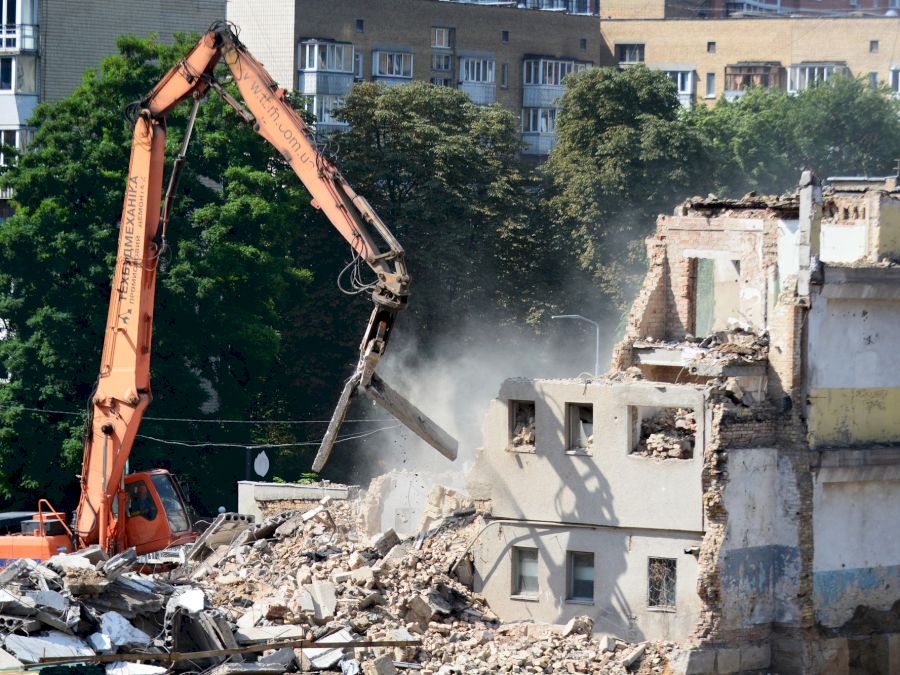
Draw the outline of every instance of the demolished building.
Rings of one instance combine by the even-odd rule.
[[[649,270],[628,318],[625,336],[613,351],[611,373],[594,379],[505,381],[486,415],[484,441],[470,479],[471,497],[491,502],[492,526],[481,533],[474,549],[476,588],[503,620],[526,619],[559,623],[581,614],[592,617],[595,630],[631,641],[668,640],[691,646],[671,665],[677,673],[724,673],[773,670],[780,673],[900,672],[900,547],[895,516],[900,508],[900,377],[896,347],[900,333],[900,190],[895,179],[833,178],[826,190],[807,172],[796,194],[779,198],[694,198],[658,220],[655,235],[647,240]]]

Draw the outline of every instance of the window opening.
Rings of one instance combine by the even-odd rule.
[[[567,450],[573,451],[592,451],[594,441],[593,430],[593,406],[589,404],[566,403],[567,423]]]
[[[577,601],[590,602],[594,601],[594,582],[595,578],[594,563],[594,554],[582,552],[568,552],[568,599]]]
[[[631,406],[628,411],[631,424],[631,453],[635,455],[662,460],[671,459],[689,459],[693,457],[696,439],[696,414],[694,410],[686,408],[643,406]]]
[[[127,509],[127,513],[129,517],[137,517],[139,516],[151,521],[155,519],[158,513],[158,510],[146,482],[142,480],[138,480],[126,486],[126,491],[128,496]]]
[[[654,558],[650,557],[648,565],[648,605],[652,607],[674,609],[676,601],[676,560],[668,558]]]
[[[620,44],[616,46],[617,58],[620,63],[640,63],[644,62],[645,44]]]
[[[513,595],[536,595],[539,589],[538,580],[538,552],[536,548],[513,547],[514,564]]]
[[[510,447],[515,450],[533,450],[535,446],[535,401],[510,401]]]

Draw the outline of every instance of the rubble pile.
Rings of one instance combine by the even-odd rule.
[[[664,409],[654,416],[641,420],[641,429],[640,438],[635,453],[644,457],[651,457],[657,459],[692,459],[696,432],[696,419],[694,410],[681,408]]]
[[[43,564],[20,560],[0,573],[0,641],[11,659],[33,664],[43,656],[183,652],[252,647],[280,641],[316,640],[316,647],[218,656],[177,663],[175,670],[202,670],[214,675],[252,672],[261,675],[295,671],[371,675],[386,675],[407,671],[430,675],[506,673],[663,673],[672,645],[642,643],[636,646],[593,633],[592,619],[578,616],[564,626],[525,622],[502,624],[481,595],[473,591],[474,569],[469,547],[486,524],[488,515],[454,490],[439,489],[431,507],[418,536],[402,541],[391,529],[363,542],[359,533],[356,501],[324,500],[271,515],[258,525],[220,515],[178,569],[150,576],[127,571],[136,558],[132,550],[107,561],[99,549],[56,557]],[[164,672],[162,667],[119,662],[107,666],[108,675],[152,675]],[[328,647],[330,643],[393,641],[393,646]]]

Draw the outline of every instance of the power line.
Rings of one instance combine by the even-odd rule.
[[[158,417],[147,417],[142,420],[149,421],[182,422],[195,423],[224,424],[291,425],[314,424],[328,424],[332,420],[255,420],[192,418]],[[78,412],[10,405],[0,405],[0,409],[16,409],[31,412],[72,416],[83,416],[85,412]],[[346,423],[376,423],[391,422],[392,418],[376,418],[374,419],[349,419],[342,421]]]
[[[229,442],[197,442],[161,439],[137,433],[136,437],[165,444],[196,448],[203,447],[225,447],[249,450],[309,446],[318,446],[322,441],[313,441],[277,444],[244,444]],[[340,437],[336,440],[334,444],[366,437],[388,430],[399,428],[400,424],[393,425],[384,427],[363,433]]]

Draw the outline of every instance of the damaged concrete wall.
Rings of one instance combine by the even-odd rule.
[[[699,532],[703,530],[699,458],[660,460],[636,456],[631,451],[634,431],[629,421],[636,407],[690,408],[702,413],[697,421],[697,446],[701,446],[705,428],[702,389],[694,385],[668,385],[663,387],[643,382],[631,382],[515,379],[503,382],[499,398],[491,403],[485,422],[484,445],[470,474],[470,492],[474,498],[491,498],[495,517]],[[565,403],[592,404],[595,429],[602,429],[589,452],[571,452],[566,447]],[[515,450],[510,446],[508,402],[525,400],[536,401],[535,444],[527,451]],[[522,499],[521,489],[528,489],[528,499]],[[642,490],[641,499],[634,499],[636,489]],[[646,491],[638,486],[654,486]]]
[[[793,464],[775,448],[746,448],[728,450],[728,483],[724,496],[728,517],[725,539],[720,554],[720,571],[723,589],[720,628],[723,632],[737,634],[752,627],[762,627],[765,633],[772,622],[790,624],[800,621],[800,607],[798,603],[798,582],[800,575],[799,529],[801,524],[796,507],[800,499]]]
[[[822,284],[814,289],[815,296],[809,316],[809,355],[806,377],[809,405],[809,433],[811,447],[835,447],[873,443],[900,443],[900,354],[897,349],[900,338],[900,268],[846,268],[826,267]]]
[[[494,611],[507,620],[532,620],[564,623],[576,616],[587,615],[593,619],[595,632],[613,635],[629,641],[660,640],[682,641],[689,636],[698,618],[701,605],[696,589],[697,561],[688,551],[700,544],[702,536],[698,534],[627,528],[568,528],[564,525],[556,526],[531,525],[527,523],[502,523],[484,533],[475,552],[476,590],[483,593]],[[648,607],[648,562],[651,557],[675,560],[675,607]],[[567,559],[567,552],[593,552],[594,571],[593,600],[571,599],[568,584],[571,573]],[[531,596],[515,595],[514,590],[514,547],[538,549],[538,591]]]
[[[813,522],[815,538],[814,573],[814,600],[817,623],[828,628],[839,629],[851,622],[860,606],[888,613],[900,600],[900,537],[896,536],[896,519],[900,509],[900,458],[895,450],[890,450],[892,456],[872,454],[860,456],[860,451],[849,451],[841,457],[831,451],[834,456],[823,459],[826,464],[815,473]],[[851,461],[868,461],[872,464],[855,466],[838,466]],[[847,630],[852,633],[860,628],[848,626]],[[893,465],[885,465],[884,461],[894,461]]]

